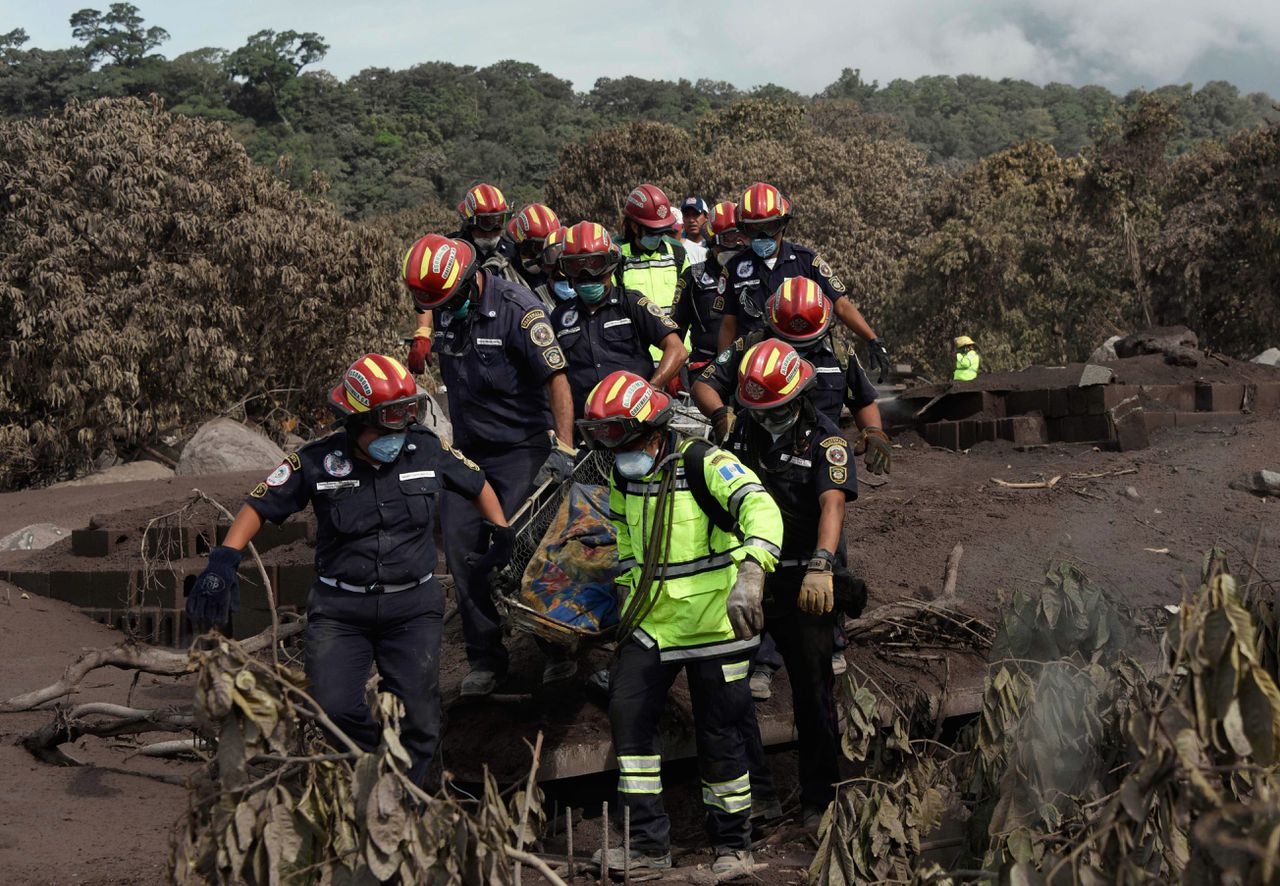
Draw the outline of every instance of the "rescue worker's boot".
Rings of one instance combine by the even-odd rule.
[[[645,871],[666,870],[672,867],[671,853],[652,854],[636,849],[631,850],[629,864],[624,846],[615,846],[608,849],[607,863],[608,871],[620,873],[627,871],[634,873]],[[602,862],[602,850],[598,850],[592,856],[591,863],[600,869]]]
[[[460,697],[481,697],[489,695],[496,689],[499,676],[495,671],[477,669],[470,671],[460,684]]]
[[[545,664],[542,676],[542,683],[546,685],[566,680],[574,676],[578,670],[578,664],[575,659],[558,661],[550,661]]]
[[[772,696],[771,684],[773,677],[773,673],[766,669],[760,669],[751,674],[749,684],[752,698],[757,701],[761,701],[768,700]]]
[[[754,870],[754,858],[751,850],[737,850],[726,847],[716,847],[717,856],[711,868],[711,872],[715,875],[718,881],[727,881],[752,875]]]

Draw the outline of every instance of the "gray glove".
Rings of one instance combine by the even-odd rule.
[[[562,483],[572,476],[575,465],[576,450],[557,442],[535,477],[533,485],[535,489],[539,487],[548,480],[553,480],[557,483]]]
[[[736,580],[728,596],[727,603],[728,616],[737,639],[744,640],[759,634],[763,628],[764,616],[762,607],[764,578],[764,571],[758,562],[748,558],[739,565]]]

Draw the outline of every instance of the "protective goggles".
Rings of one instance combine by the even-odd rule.
[[[565,276],[571,278],[586,276],[598,278],[604,276],[617,265],[618,257],[611,252],[582,255],[561,255],[558,260],[558,267]]]
[[[470,219],[471,226],[479,230],[487,232],[493,232],[500,231],[506,223],[507,217],[507,213],[486,213],[484,214],[477,214]]]
[[[633,441],[645,431],[645,424],[632,417],[612,417],[600,419],[581,419],[576,422],[578,430],[589,447],[596,449],[614,449]]]
[[[775,237],[785,229],[787,223],[787,219],[769,219],[760,221],[743,220],[738,224],[744,235],[750,238]]]
[[[389,430],[403,430],[419,418],[424,398],[419,395],[414,395],[380,404],[366,413],[358,414],[363,421],[374,426]]]
[[[749,244],[750,238],[742,232],[736,229],[729,229],[714,236],[715,243],[722,248],[726,248],[730,249],[744,247]]]

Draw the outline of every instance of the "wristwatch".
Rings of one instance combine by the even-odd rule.
[[[835,557],[833,553],[825,549],[817,549],[813,554],[808,564],[807,571],[812,572],[833,572],[835,564]]]

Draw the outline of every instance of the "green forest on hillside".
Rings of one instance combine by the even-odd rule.
[[[401,71],[371,67],[343,81],[319,68],[329,47],[324,36],[310,31],[260,31],[234,49],[210,47],[168,58],[161,52],[169,34],[128,3],[114,3],[105,11],[85,9],[70,18],[71,47],[33,48],[20,27],[0,37],[0,116],[11,119],[47,114],[73,99],[158,95],[173,113],[225,122],[255,160],[271,167],[287,156],[285,174],[295,185],[306,186],[321,172],[331,200],[348,219],[392,212],[438,199],[452,206],[466,186],[480,179],[497,182],[514,202],[541,199],[563,147],[602,130],[637,121],[668,123],[692,134],[701,118],[749,98],[808,108],[823,104],[848,127],[912,142],[932,163],[964,164],[1031,139],[1051,144],[1061,155],[1075,155],[1145,95],[1137,90],[1121,97],[1099,86],[1037,85],[1021,80],[933,76],[878,85],[850,68],[818,95],[805,96],[770,83],[747,90],[723,81],[649,80],[636,77],[600,78],[587,93],[532,64],[508,60],[483,68],[429,61]],[[1167,86],[1153,93],[1174,103],[1181,126],[1170,144],[1174,151],[1280,119],[1270,96],[1242,94],[1228,82],[1210,82],[1196,91],[1189,85]]]

